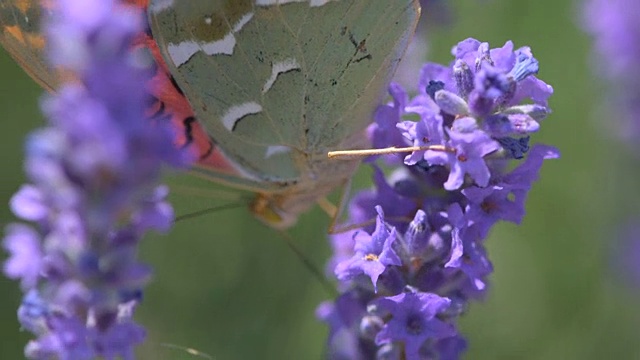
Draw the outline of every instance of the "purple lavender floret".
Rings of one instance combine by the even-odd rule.
[[[456,332],[453,325],[437,318],[438,314],[443,312],[450,307],[450,300],[431,293],[415,292],[406,292],[395,296],[379,298],[374,302],[373,306],[378,307],[371,312],[378,313],[378,317],[391,317],[387,322],[381,321],[384,325],[375,338],[376,345],[391,344],[398,342],[403,343],[406,359],[417,359],[421,358],[420,349],[427,340],[436,340],[454,336]]]
[[[376,227],[374,231],[371,235],[365,232],[357,232],[353,234],[354,243],[354,254],[350,259],[342,261],[336,266],[335,271],[336,276],[340,281],[350,280],[361,274],[368,276],[373,284],[374,292],[377,292],[377,281],[379,276],[384,272],[386,268],[393,265],[397,266],[401,265],[400,261],[392,246],[396,239],[396,231],[393,227],[390,231],[384,221],[384,215],[380,206],[376,206],[376,210],[378,214],[376,221]]]
[[[535,77],[540,65],[527,46],[514,51],[511,41],[496,50],[474,39],[466,39],[453,48],[454,61],[448,66],[425,64],[421,70],[417,92],[411,97],[395,83],[389,87],[393,101],[379,107],[369,133],[377,147],[413,147],[411,151],[369,159],[374,171],[374,189],[358,192],[348,205],[350,224],[361,224],[361,228],[332,236],[332,245],[335,250],[329,269],[338,278],[341,294],[335,303],[324,303],[317,314],[330,326],[329,358],[350,359],[458,359],[466,348],[466,341],[457,330],[457,320],[466,310],[470,301],[483,299],[488,290],[488,277],[494,270],[483,243],[497,221],[522,222],[527,195],[545,159],[559,158],[559,150],[547,145],[529,145],[530,138],[550,111],[546,102],[553,88]]]
[[[46,28],[52,65],[62,67],[72,72],[78,82],[63,84],[54,95],[45,96],[41,106],[49,121],[49,126],[33,132],[27,139],[25,169],[30,183],[22,187],[11,200],[11,209],[17,217],[32,224],[12,224],[7,226],[3,246],[10,255],[4,266],[5,276],[20,281],[25,294],[17,315],[22,327],[37,336],[25,348],[25,356],[32,359],[52,359],[134,358],[133,348],[145,338],[145,330],[133,321],[132,313],[151,274],[151,269],[137,259],[139,241],[147,230],[168,231],[173,221],[173,210],[166,200],[167,188],[158,184],[162,169],[166,164],[185,168],[191,162],[190,155],[173,147],[174,132],[167,120],[146,118],[145,113],[149,100],[145,85],[152,75],[150,55],[133,50],[133,38],[143,31],[142,14],[113,0],[65,0],[58,3],[55,16],[50,18]]]

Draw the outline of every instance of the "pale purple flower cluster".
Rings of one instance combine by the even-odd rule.
[[[636,149],[640,135],[640,2],[633,0],[587,0],[584,5],[584,26],[594,39],[594,45],[597,58],[595,63],[594,73],[604,77],[609,84],[608,99],[613,109],[616,113],[617,124],[613,128],[608,121],[607,129],[617,129],[616,134]]]
[[[633,0],[585,0],[584,5],[584,27],[593,36],[595,57],[592,72],[604,78],[608,89],[605,93],[608,107],[606,114],[615,114],[598,123],[605,124],[607,131],[613,131],[615,136],[623,140],[629,147],[632,155],[637,155],[640,136],[640,2]],[[618,226],[624,231],[614,231],[619,235],[613,247],[613,269],[632,287],[640,287],[640,231],[639,220],[636,213],[635,217]]]
[[[36,336],[25,348],[26,357],[34,359],[55,359],[133,358],[133,347],[141,342],[145,335],[144,329],[132,320],[132,312],[151,274],[150,268],[137,260],[139,238],[148,230],[167,231],[173,222],[173,210],[166,201],[167,187],[157,185],[163,164],[186,166],[190,162],[189,155],[173,148],[174,133],[166,119],[146,119],[144,114],[150,99],[145,87],[153,73],[151,55],[132,50],[133,38],[144,30],[144,15],[114,0],[61,0],[47,27],[50,58],[53,64],[72,71],[77,81],[60,86],[56,94],[45,97],[42,107],[50,122],[49,126],[32,133],[27,139],[25,169],[29,181],[12,198],[11,207],[16,216],[32,224],[17,223],[7,226],[3,246],[11,255],[3,265],[6,276],[20,281],[25,294],[17,315],[21,326]]]
[[[416,146],[415,151],[371,161],[374,168],[375,189],[359,192],[349,204],[350,224],[363,224],[362,228],[332,236],[334,254],[328,268],[339,279],[341,294],[334,302],[325,303],[318,308],[318,316],[330,326],[328,352],[331,359],[456,359],[465,350],[466,342],[456,329],[456,320],[465,310],[470,300],[481,299],[487,290],[487,277],[493,270],[485,250],[484,241],[494,224],[500,220],[520,223],[525,213],[525,200],[544,160],[560,156],[555,148],[543,145],[528,146],[529,135],[539,129],[540,122],[548,113],[547,100],[553,89],[533,75],[538,72],[538,63],[527,46],[514,51],[511,41],[496,50],[474,39],[466,39],[453,48],[454,62],[449,66],[427,63],[421,70],[417,95],[410,98],[397,84],[391,84],[389,90],[394,102],[378,107],[370,133],[375,148]],[[389,178],[385,177],[382,167],[391,167]]]

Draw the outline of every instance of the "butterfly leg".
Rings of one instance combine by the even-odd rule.
[[[330,234],[338,234],[350,231],[355,229],[360,228],[375,222],[375,218],[363,223],[353,224],[338,224],[340,218],[341,218],[348,203],[352,184],[352,178],[347,178],[342,185],[342,193],[339,202],[337,206],[333,204],[324,197],[318,200],[318,205],[328,214],[331,219],[327,232]]]

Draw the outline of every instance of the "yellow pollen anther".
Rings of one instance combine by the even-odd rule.
[[[367,261],[377,261],[379,259],[377,255],[373,254],[368,254],[363,258]]]

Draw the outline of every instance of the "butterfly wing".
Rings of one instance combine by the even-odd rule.
[[[301,176],[321,177],[345,175],[315,172],[311,158],[326,157],[326,150],[353,146],[352,142],[363,137],[362,131],[371,121],[371,115],[407,45],[420,13],[416,0],[203,0],[178,1],[150,0],[149,15],[153,35],[159,46],[169,69],[192,105],[196,115],[226,154],[254,177],[265,182],[298,181]]]
[[[50,71],[45,58],[45,40],[40,31],[40,23],[43,13],[47,9],[40,6],[39,0],[0,0],[0,26],[2,30],[0,34],[0,42],[14,59],[36,82],[47,90],[51,91],[60,83],[60,73]]]
[[[168,116],[176,127],[178,129],[175,142],[178,147],[190,146],[196,153],[198,161],[192,172],[213,181],[236,188],[251,191],[274,192],[276,188],[247,176],[244,172],[224,154],[196,118],[194,113],[185,95],[173,79],[166,66],[154,39],[145,34],[138,41],[139,45],[148,48],[156,59],[158,69],[155,75],[149,83],[150,91],[156,100],[149,110],[149,116]]]
[[[199,168],[206,168],[209,174],[216,173],[222,182],[232,183],[244,188],[254,190],[264,190],[260,184],[245,180],[234,165],[220,152],[207,133],[196,120],[188,102],[169,74],[154,40],[147,34],[141,34],[137,42],[138,46],[144,46],[150,49],[158,61],[158,71],[150,83],[150,91],[156,100],[149,109],[149,115],[167,115],[178,129],[175,142],[178,147],[190,146],[197,155]],[[51,71],[46,58],[46,41],[40,29],[41,22],[47,11],[53,11],[54,2],[43,0],[0,0],[0,42],[19,65],[40,85],[49,91],[53,91],[68,78],[61,71]],[[126,0],[127,3],[145,10],[148,0]]]
[[[46,41],[41,29],[42,19],[50,15],[55,9],[55,0],[0,0],[0,43],[9,53],[12,57],[24,70],[30,76],[41,86],[49,91],[54,91],[62,81],[70,80],[70,76],[63,71],[52,71],[46,59]],[[124,1],[141,8],[146,8],[147,0],[126,0]]]

